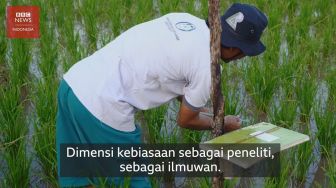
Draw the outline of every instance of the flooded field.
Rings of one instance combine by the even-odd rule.
[[[39,0],[0,0],[0,183],[0,187],[58,187],[55,142],[55,124],[57,104],[56,100],[58,84],[63,74],[75,63],[99,49],[132,26],[155,18],[170,12],[187,12],[206,20],[208,13],[207,0],[89,0],[73,1]],[[336,4],[334,0],[299,1],[291,0],[270,1],[264,0],[248,0],[244,3],[251,3],[265,12],[270,22],[262,39],[267,48],[266,52],[261,56],[244,59],[222,66],[222,88],[226,101],[225,110],[226,114],[240,115],[244,119],[243,126],[265,121],[309,135],[310,141],[281,153],[281,174],[279,178],[236,178],[225,180],[225,187],[336,187],[336,21]],[[142,128],[144,134],[143,138],[146,143],[198,143],[210,139],[210,131],[194,131],[183,129],[177,126],[175,118],[180,104],[175,100],[159,108],[137,113],[136,121]],[[35,5],[40,7],[40,39],[10,39],[6,37],[6,5]],[[211,178],[177,178],[168,180],[163,178],[151,178],[152,187],[172,186],[179,187],[211,187]],[[233,1],[221,1],[221,12],[227,9]]]

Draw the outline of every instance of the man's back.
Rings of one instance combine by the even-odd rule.
[[[172,13],[151,21],[132,27],[103,48],[98,51],[89,57],[82,60],[72,67],[64,76],[64,78],[73,90],[77,97],[92,114],[100,120],[114,128],[125,131],[130,131],[134,130],[134,107],[140,109],[149,109],[160,105],[180,95],[186,95],[186,99],[193,106],[203,106],[209,96],[210,88],[210,65],[209,30],[206,25],[205,21],[186,13]]]

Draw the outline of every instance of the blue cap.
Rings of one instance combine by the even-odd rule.
[[[245,4],[235,3],[229,8],[221,18],[222,31],[221,40],[221,45],[228,47],[236,47],[242,50],[246,56],[255,56],[260,54],[265,51],[266,48],[260,40],[262,33],[266,27],[268,23],[267,16],[266,18],[265,14],[255,7],[250,5]]]

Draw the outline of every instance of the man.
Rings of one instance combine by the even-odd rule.
[[[211,82],[210,63],[210,31],[205,21],[186,13],[171,13],[151,21],[134,26],[101,49],[76,64],[64,75],[64,79],[61,83],[58,96],[59,102],[57,121],[57,140],[58,162],[59,167],[59,149],[61,143],[140,143],[140,130],[134,123],[134,115],[137,110],[144,110],[157,107],[175,98],[179,98],[181,102],[177,120],[180,127],[201,130],[211,130],[212,118],[200,114],[210,95]],[[222,25],[221,58],[226,62],[239,59],[245,56],[254,56],[262,53],[265,49],[264,45],[259,41],[262,33],[267,25],[267,18],[263,13],[253,6],[235,3],[231,6],[221,18]],[[60,177],[60,186],[83,186],[91,184],[86,178],[68,178]],[[239,117],[227,116],[225,120],[227,131],[235,130],[240,127]],[[131,180],[132,185],[140,187],[147,187],[151,184],[144,178],[135,178]],[[123,181],[117,178],[118,183]]]

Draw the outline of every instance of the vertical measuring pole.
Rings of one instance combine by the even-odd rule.
[[[213,119],[213,123],[212,128],[213,126],[212,135],[213,137],[217,137],[223,134],[224,116],[225,116],[224,111],[224,98],[221,91],[221,71],[219,63],[220,54],[221,54],[220,50],[221,34],[221,26],[219,10],[220,6],[219,5],[220,0],[209,0],[209,16],[210,38],[211,62],[211,89],[212,87],[211,97],[213,105],[213,110],[214,114]],[[223,187],[223,178],[221,172],[215,172],[215,175],[212,180],[212,187],[215,188]],[[219,161],[216,162],[219,163]]]

